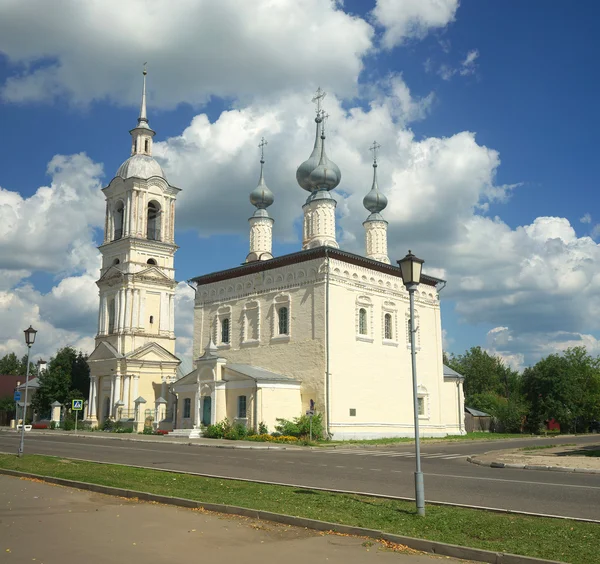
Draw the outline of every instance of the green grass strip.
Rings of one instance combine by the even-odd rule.
[[[473,440],[482,440],[489,441],[511,439],[544,438],[543,436],[534,436],[527,434],[473,432],[465,435],[450,435],[443,437],[425,437],[421,438],[421,442],[430,442],[434,443],[441,442],[467,442]],[[341,441],[324,441],[318,444],[326,446],[331,445],[358,444],[367,445],[382,445],[404,443],[414,443],[414,439],[409,437],[390,437],[392,438],[368,439],[352,439]]]
[[[559,519],[500,514],[488,511],[428,505],[426,518],[416,516],[413,503],[355,495],[339,494],[280,486],[259,484],[127,467],[78,461],[46,456],[28,455],[20,459],[16,455],[0,455],[0,468],[15,470],[43,475],[212,503],[226,504],[343,524],[380,530],[391,533],[495,551],[512,553],[578,564],[598,563],[598,548],[600,544],[600,525]]]

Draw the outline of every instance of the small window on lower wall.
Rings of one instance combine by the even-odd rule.
[[[350,408],[349,411],[349,415],[353,417],[356,416],[356,409],[354,408]]]
[[[241,419],[245,419],[247,416],[247,406],[246,402],[247,398],[245,395],[240,395],[242,396],[238,396],[238,413],[237,417]]]
[[[183,418],[190,418],[191,410],[191,399],[189,398],[185,398],[184,401],[183,414]]]
[[[417,398],[418,402],[418,415],[420,416],[424,416],[425,414],[425,397],[419,397]]]

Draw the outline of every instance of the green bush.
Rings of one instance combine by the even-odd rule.
[[[111,431],[113,430],[115,426],[115,422],[109,418],[106,418],[103,422],[101,428],[104,431]]]
[[[52,430],[56,429],[57,425],[56,421],[51,421],[50,424],[50,429]]]
[[[205,437],[210,438],[220,439],[224,438],[226,434],[230,433],[232,426],[231,422],[226,418],[219,422],[214,425],[208,425],[204,434]]]
[[[263,422],[260,422],[258,428],[258,434],[261,435],[267,435],[268,433],[268,429],[267,425]]]
[[[145,426],[143,429],[142,434],[147,435],[153,435],[154,433],[152,426]]]
[[[224,438],[230,440],[240,440],[245,438],[248,434],[248,430],[244,424],[240,423],[236,423],[227,430],[224,434]]]
[[[63,430],[68,431],[74,430],[75,425],[74,420],[70,418],[67,418],[63,420],[61,427]]]
[[[311,424],[310,417],[305,415],[295,418],[291,421],[284,419],[278,418],[275,428],[278,434],[286,436],[291,436],[305,440],[309,439],[310,433],[310,428]],[[316,413],[312,418],[312,436],[313,440],[322,440],[326,437],[323,423],[323,417],[321,413]],[[272,435],[276,436],[274,432]]]

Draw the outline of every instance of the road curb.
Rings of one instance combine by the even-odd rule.
[[[506,468],[532,470],[536,470],[562,472],[567,472],[591,474],[600,474],[600,470],[596,469],[587,469],[572,467],[538,465],[532,465],[513,463],[505,463],[497,461],[488,461],[482,460],[475,456],[467,457],[467,461],[476,465],[494,468]]]
[[[186,499],[126,489],[46,476],[6,469],[0,469],[0,474],[23,478],[30,478],[58,485],[70,487],[102,494],[195,509],[203,509],[207,511],[253,518],[321,531],[329,531],[384,540],[406,546],[413,549],[438,555],[494,564],[560,564],[560,562],[500,552],[490,551],[417,538],[387,533],[377,530],[339,524],[253,509],[221,504],[207,503]]]

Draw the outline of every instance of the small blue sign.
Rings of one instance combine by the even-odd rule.
[[[15,390],[14,395],[14,400],[15,402],[19,402],[21,399],[21,392],[17,390]]]
[[[78,411],[83,409],[83,400],[72,400],[72,410]]]

